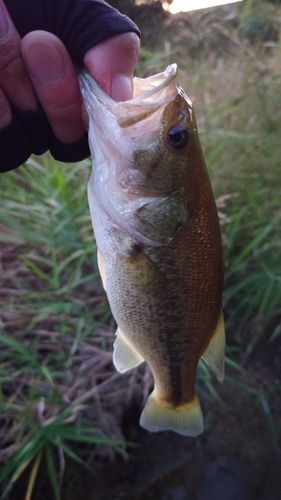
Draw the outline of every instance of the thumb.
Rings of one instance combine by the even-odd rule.
[[[134,33],[130,32],[114,36],[100,43],[86,52],[84,59],[84,63],[91,75],[97,82],[102,89],[113,99],[117,101],[124,101],[132,98],[133,90],[133,75],[139,51],[139,37]]]

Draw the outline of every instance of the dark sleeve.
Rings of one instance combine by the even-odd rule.
[[[87,50],[102,41],[111,36],[122,33],[132,31],[139,35],[139,31],[136,25],[128,18],[102,0],[4,0],[11,17],[21,37],[33,30],[45,30],[51,32],[61,39],[70,54],[74,64],[81,67],[83,64],[83,58]]]
[[[83,58],[88,49],[111,36],[126,32],[135,32],[139,37],[139,30],[132,21],[102,0],[3,0],[21,38],[30,31],[39,30],[49,31],[61,39],[68,51],[75,65],[79,67],[83,67]],[[42,108],[35,112],[20,112],[14,108],[12,122],[5,128],[0,131],[0,172],[6,172],[19,166],[26,161],[32,153],[40,155],[49,150],[55,159],[65,162],[75,162],[87,158],[90,154],[86,132],[81,140],[71,144],[64,144],[56,138],[53,133]]]

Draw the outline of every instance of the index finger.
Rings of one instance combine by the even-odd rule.
[[[137,61],[139,50],[139,38],[134,32],[127,32],[109,38],[88,50],[84,57],[84,63],[91,75],[105,92],[113,99],[117,101],[124,101],[132,98],[133,88],[133,81],[134,69]]]

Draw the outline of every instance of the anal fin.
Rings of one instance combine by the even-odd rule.
[[[119,327],[116,332],[116,338],[114,343],[113,362],[117,370],[121,373],[123,373],[137,366],[143,362],[144,358],[140,355],[127,338],[123,333]]]
[[[212,371],[213,371],[217,379],[221,382],[223,382],[224,374],[225,345],[225,334],[223,314],[222,311],[215,331],[207,347],[201,357]]]

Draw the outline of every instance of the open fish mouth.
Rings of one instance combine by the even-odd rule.
[[[85,69],[79,76],[79,80],[81,91],[87,107],[87,99],[85,99],[88,91],[96,101],[96,107],[102,105],[116,117],[118,125],[123,128],[130,126],[148,117],[156,111],[171,102],[181,90],[178,86],[177,81],[177,64],[171,64],[163,72],[144,79],[136,77],[134,79],[133,98],[127,101],[117,102],[113,100],[101,89],[97,83],[89,74]]]

